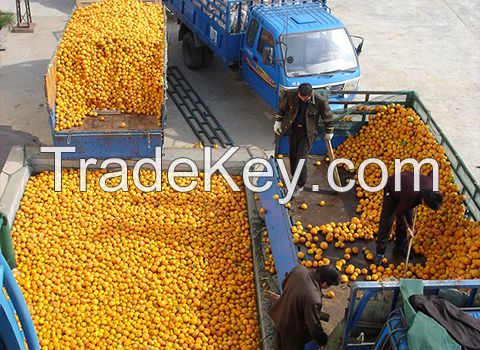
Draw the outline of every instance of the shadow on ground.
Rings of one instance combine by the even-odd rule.
[[[21,131],[31,135],[44,143],[51,143],[51,134],[46,106],[46,99],[44,89],[44,75],[48,67],[49,60],[39,60],[35,61],[27,61],[16,64],[8,65],[2,65],[0,69],[0,125],[8,126],[15,130]]]
[[[17,131],[8,126],[0,125],[0,169],[2,169],[5,162],[9,154],[11,147],[15,145],[38,146],[42,144],[41,143],[38,138],[30,134],[21,131]]]
[[[34,1],[30,1],[31,5],[37,3],[44,7],[50,8],[62,12],[66,14],[70,14],[76,8],[75,1],[71,0],[38,0]],[[32,12],[32,16],[34,15]]]

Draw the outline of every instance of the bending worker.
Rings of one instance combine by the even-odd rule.
[[[333,285],[338,285],[340,281],[340,275],[339,271],[331,266],[324,266],[314,269],[309,269],[301,265],[298,265],[288,273],[282,283],[283,292],[278,300],[268,313],[274,322],[276,336],[275,339],[275,350],[303,350],[306,343],[314,340],[319,346],[323,346],[327,343],[328,337],[324,331],[321,324],[322,295],[322,289],[326,289]]]
[[[413,210],[419,205],[423,203],[433,210],[438,210],[441,206],[443,202],[443,197],[440,192],[433,191],[433,183],[432,172],[429,176],[420,175],[419,191],[414,191],[414,172],[410,171],[401,172],[400,181],[400,191],[395,191],[395,176],[393,175],[388,178],[384,191],[383,204],[376,241],[377,245],[374,263],[378,265],[384,257],[389,236],[392,226],[394,218],[396,218],[396,236],[394,252],[406,257],[407,251],[407,234],[413,237]]]
[[[285,93],[279,102],[279,107],[275,118],[274,131],[277,136],[277,146],[280,137],[288,131],[291,130],[289,141],[290,147],[290,169],[292,177],[296,170],[300,159],[305,159],[316,138],[319,119],[320,115],[323,119],[325,130],[325,136],[328,140],[332,139],[334,130],[333,123],[333,117],[327,99],[314,92],[312,86],[308,83],[302,83],[297,90],[290,90]],[[303,189],[307,180],[307,167],[303,165],[294,196],[298,195]]]

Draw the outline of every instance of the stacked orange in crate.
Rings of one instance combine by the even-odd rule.
[[[139,0],[106,0],[78,8],[71,17],[52,63],[46,76],[46,89],[51,109],[56,101],[56,119],[55,132],[83,125],[83,121],[87,116],[96,117],[99,110],[114,110],[126,113],[161,116],[164,102],[166,43],[165,39],[166,23],[163,7],[155,2],[143,2]]]
[[[44,172],[30,178],[21,203],[12,232],[18,265],[17,279],[30,310],[43,349],[127,348],[176,349],[258,349],[258,327],[252,254],[245,195],[241,192],[233,192],[221,176],[213,176],[211,193],[202,189],[203,176],[178,180],[180,186],[186,186],[192,179],[199,183],[198,189],[188,193],[175,192],[167,183],[167,175],[162,173],[162,192],[140,192],[129,179],[130,192],[105,193],[99,186],[99,179],[104,172],[94,171],[87,173],[87,192],[79,192],[79,170],[65,170],[63,174],[63,192],[54,192],[54,176],[52,172]],[[155,181],[153,172],[141,171],[141,183],[150,184]],[[236,181],[241,187],[241,179],[237,176]]]

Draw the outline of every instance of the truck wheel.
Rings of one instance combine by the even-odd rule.
[[[191,32],[185,34],[182,43],[182,47],[183,59],[186,66],[193,70],[201,68],[202,64],[202,57],[203,47],[196,47],[193,35]]]
[[[202,48],[202,67],[206,67],[210,66],[213,61],[213,57],[214,57],[213,51],[206,46]]]

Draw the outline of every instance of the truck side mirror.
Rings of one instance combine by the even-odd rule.
[[[362,41],[357,47],[356,50],[357,55],[360,55],[362,51],[363,43]]]
[[[360,42],[356,48],[356,53],[358,57],[361,54],[364,42],[364,38],[360,36],[355,36],[353,35],[350,37],[355,38],[360,40]]]
[[[262,62],[264,65],[267,64],[272,64],[273,62],[273,48],[271,47],[265,47],[263,48],[262,57]]]

